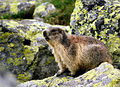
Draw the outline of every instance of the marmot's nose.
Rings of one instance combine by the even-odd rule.
[[[48,34],[46,30],[44,32],[43,30],[43,35],[48,42],[49,39]]]
[[[43,36],[46,37],[47,37],[47,31],[43,31]]]

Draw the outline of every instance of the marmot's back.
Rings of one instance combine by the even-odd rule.
[[[72,37],[71,36],[71,41],[74,43],[79,43],[87,45],[92,44],[99,44],[105,46],[105,44],[101,41],[97,39],[96,39],[93,37],[85,36],[81,36],[71,35]]]

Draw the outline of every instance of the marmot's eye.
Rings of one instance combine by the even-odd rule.
[[[53,30],[51,31],[52,33],[57,31],[58,30]]]

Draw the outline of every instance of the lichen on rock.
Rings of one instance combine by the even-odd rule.
[[[44,20],[44,18],[49,16],[55,14],[57,10],[56,9],[54,5],[48,2],[44,2],[46,3],[43,3],[37,7],[36,8],[33,15],[35,19],[39,19],[38,18],[40,19],[41,17],[41,20]]]
[[[116,69],[110,64],[106,62],[104,63],[103,63],[94,69],[91,70],[82,75],[75,78],[67,76],[68,77],[56,77],[54,76],[46,78],[42,80],[35,80],[26,82],[19,85],[16,87],[27,87],[31,85],[31,86],[44,87],[42,86],[47,87],[57,87],[55,86],[60,87],[119,87],[120,85],[120,70]]]
[[[9,18],[7,19],[12,18],[26,18],[24,17],[28,18],[32,18],[33,13],[35,8],[35,1],[31,2],[33,1],[29,2],[22,2],[13,0],[13,2],[12,3],[8,3],[5,1],[1,3],[0,1],[0,20],[2,18],[6,19]]]
[[[57,71],[58,69],[57,64],[54,59],[54,57],[52,53],[49,49],[50,49],[45,41],[42,36],[42,31],[53,25],[48,24],[46,23],[31,19],[27,20],[20,20],[22,21],[16,20],[2,20],[0,26],[0,62],[4,62],[7,69],[14,73],[20,82],[29,81],[27,80],[34,79],[42,79],[49,76],[54,75]],[[71,29],[67,26],[59,26],[58,24],[58,26],[63,28],[64,29],[70,30]],[[25,77],[25,78],[22,77],[26,76]],[[55,26],[57,26],[56,24]]]
[[[72,14],[71,15],[71,20],[70,24],[72,31],[73,34],[79,35],[83,35],[92,36],[103,41],[105,43],[109,50],[113,59],[114,63],[114,65],[118,68],[120,68],[119,66],[120,64],[120,32],[120,4],[119,0],[114,0],[116,1],[110,0],[89,0],[91,1],[83,0],[77,0],[75,4],[75,8]]]

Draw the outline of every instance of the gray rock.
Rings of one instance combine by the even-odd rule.
[[[74,9],[72,14],[71,15],[71,19],[70,24],[72,31],[73,34],[80,35],[92,36],[103,41],[106,45],[110,52],[113,59],[114,65],[115,67],[120,68],[120,36],[120,15],[120,1],[118,0],[77,0],[75,5],[75,9]]]
[[[54,5],[48,2],[44,2],[46,3],[43,3],[36,8],[33,15],[34,17],[35,18],[39,18],[37,17],[42,18],[43,18],[53,14],[56,13],[57,10],[56,9]]]
[[[20,20],[22,21],[14,20],[2,20],[2,22],[0,22],[0,62],[4,63],[6,68],[11,72],[15,74],[18,80],[22,82],[25,81],[27,81],[31,79],[42,79],[46,77],[54,75],[57,72],[58,68],[57,64],[54,59],[54,57],[51,51],[46,42],[42,36],[42,31],[48,27],[52,26],[54,26],[40,21],[34,20]],[[58,26],[61,27],[64,29],[68,29],[68,27],[66,26]]]
[[[6,18],[10,18],[8,17],[13,18],[32,18],[32,16],[34,12],[35,7],[35,3],[33,2],[18,2],[20,1],[16,2],[10,3],[5,2],[1,2],[0,5],[0,17]]]
[[[55,86],[60,87],[119,87],[120,85],[120,70],[116,69],[110,64],[106,62],[104,63],[103,63],[94,69],[91,70],[87,72],[82,75],[78,76],[79,77],[68,79],[71,78],[67,76],[65,77],[55,77],[55,76],[43,79],[44,80],[35,80],[26,82],[18,85],[17,87],[30,87],[34,86],[39,87],[57,87]],[[99,82],[98,80],[97,78],[99,78],[99,79]],[[107,70],[107,71],[104,70],[108,69]],[[100,77],[101,77],[100,79],[99,76]],[[96,71],[97,70],[99,71]],[[102,73],[99,73],[100,72]]]

